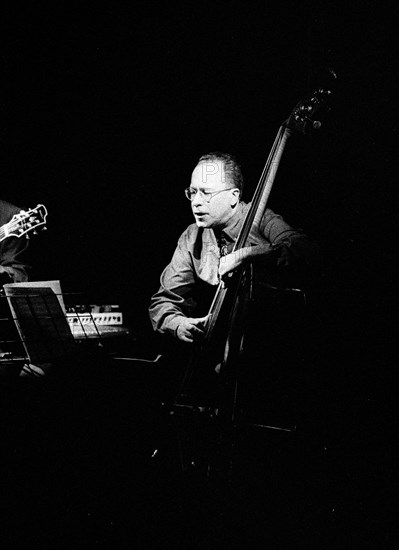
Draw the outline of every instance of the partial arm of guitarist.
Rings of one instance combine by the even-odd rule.
[[[19,238],[11,236],[0,241],[0,282],[1,286],[6,283],[15,282],[24,282],[28,280],[28,271],[29,267],[26,261],[26,253],[28,246],[28,239],[24,236]],[[19,213],[21,209],[5,201],[0,201],[0,226],[7,224],[15,214]]]

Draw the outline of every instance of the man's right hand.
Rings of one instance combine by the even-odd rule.
[[[204,335],[205,327],[208,316],[199,318],[194,318],[182,317],[181,321],[177,328],[176,333],[177,338],[185,342],[191,343],[196,340],[200,339]]]

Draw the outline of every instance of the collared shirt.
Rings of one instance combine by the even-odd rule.
[[[162,333],[169,332],[174,334],[182,316],[199,316],[196,310],[197,306],[196,287],[204,284],[215,289],[220,280],[218,272],[221,255],[218,239],[224,238],[227,253],[231,252],[250,205],[240,201],[236,211],[224,228],[221,235],[216,236],[213,229],[199,228],[195,223],[190,225],[179,238],[177,247],[170,262],[161,275],[159,291],[152,296],[149,311],[151,321],[154,329]],[[248,236],[247,247],[262,243],[267,245],[263,256],[271,256],[276,265],[289,265],[296,257],[312,255],[314,248],[302,231],[298,229],[294,229],[285,222],[281,216],[276,214],[270,209],[266,209],[257,234]]]

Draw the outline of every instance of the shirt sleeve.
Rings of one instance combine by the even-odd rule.
[[[271,209],[267,209],[261,221],[257,235],[252,235],[250,241],[251,245],[262,243],[264,247],[264,252],[254,258],[254,264],[257,268],[255,272],[258,282],[262,284],[266,282],[275,286],[288,288],[293,286],[304,288],[312,284],[319,271],[319,247],[317,243],[306,235],[302,229],[293,228],[279,215],[274,213]]]
[[[273,261],[277,267],[295,267],[295,265],[306,263],[318,253],[318,245],[311,239],[300,229],[295,229],[288,224],[280,215],[274,213],[271,209],[267,209],[260,226],[260,231],[266,240],[270,243]]]
[[[170,333],[174,334],[178,326],[182,316],[190,316],[197,305],[192,297],[195,278],[191,255],[188,250],[186,233],[184,233],[180,238],[176,249],[170,262],[161,274],[160,281],[160,289],[152,296],[149,309],[149,313],[152,325],[155,330],[162,333]]]
[[[29,266],[26,264],[25,257],[26,251],[28,247],[28,241],[25,236],[20,237],[9,237],[0,243],[0,272],[4,275],[8,275],[7,280],[2,282],[24,282],[28,280],[28,270]]]

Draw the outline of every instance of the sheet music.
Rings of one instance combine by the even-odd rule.
[[[75,343],[65,315],[65,307],[61,292],[59,281],[41,281],[37,282],[17,283],[4,284],[4,288],[13,318],[27,354],[32,364],[50,363],[55,359],[62,357],[75,351]]]

